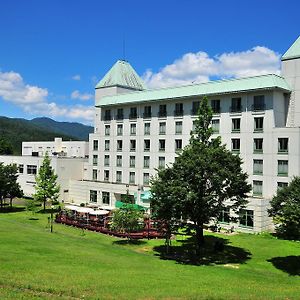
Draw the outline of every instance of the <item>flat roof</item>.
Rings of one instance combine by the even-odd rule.
[[[283,77],[273,74],[266,74],[268,75],[263,75],[243,78],[213,81],[205,83],[182,86],[177,87],[147,90],[121,94],[110,96],[106,96],[97,101],[95,105],[97,107],[101,107],[115,105],[131,104],[142,102],[146,102],[164,100],[169,100],[179,98],[198,96],[206,96],[219,95],[233,93],[239,93],[257,90],[280,89],[291,93],[291,88]]]

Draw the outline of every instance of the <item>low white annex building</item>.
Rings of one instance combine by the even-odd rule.
[[[243,230],[260,231],[269,230],[272,224],[267,212],[270,200],[279,188],[286,185],[294,175],[300,175],[300,37],[282,57],[282,76],[273,74],[237,79],[214,81],[206,83],[151,90],[147,90],[138,75],[127,61],[118,61],[97,85],[95,93],[95,132],[89,137],[89,162],[87,168],[87,177],[80,181],[70,180],[70,200],[76,203],[88,202],[113,206],[127,193],[133,196],[136,203],[148,207],[149,203],[149,179],[155,172],[155,168],[162,167],[173,162],[176,156],[176,150],[183,148],[188,142],[199,103],[203,96],[207,96],[214,112],[212,124],[215,136],[220,135],[227,147],[243,159],[243,168],[249,175],[249,181],[253,188],[247,208],[241,212],[242,217],[239,223],[233,225]],[[220,221],[226,224],[229,211],[224,211]]]

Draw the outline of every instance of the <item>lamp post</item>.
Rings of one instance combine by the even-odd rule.
[[[50,225],[50,231],[52,234],[53,230],[53,205],[51,205],[51,210]]]

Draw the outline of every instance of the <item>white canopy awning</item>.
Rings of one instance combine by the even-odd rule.
[[[84,213],[90,213],[95,211],[92,208],[82,207],[71,205],[66,205],[65,208],[66,209],[72,210],[77,212]]]
[[[73,210],[78,211],[76,210],[80,207],[79,206],[69,205],[65,205],[65,209]]]
[[[109,211],[107,210],[96,210],[92,212],[89,213],[92,215],[105,215],[109,214]]]

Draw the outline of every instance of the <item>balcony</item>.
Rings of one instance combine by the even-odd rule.
[[[241,113],[242,111],[242,106],[230,106],[230,112],[233,113]]]
[[[184,112],[183,110],[175,110],[174,112],[174,116],[177,117],[182,117]]]
[[[161,118],[167,117],[167,112],[165,111],[159,111],[158,113],[158,117]]]
[[[104,115],[104,118],[103,116],[104,121],[111,121],[111,115]]]
[[[137,119],[137,113],[130,113],[129,115],[129,119]]]
[[[266,105],[263,103],[259,104],[253,104],[252,106],[252,110],[253,112],[257,112],[264,111],[266,109]]]
[[[213,114],[220,114],[221,112],[221,107],[212,107]]]
[[[124,119],[124,115],[122,114],[117,114],[116,116],[116,120],[123,120]]]
[[[143,114],[143,118],[151,118],[152,115],[151,112],[144,112]]]

